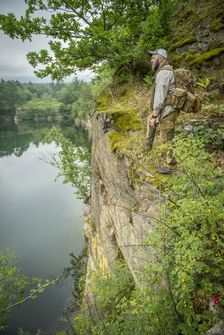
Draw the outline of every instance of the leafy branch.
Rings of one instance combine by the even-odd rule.
[[[61,276],[55,279],[51,280],[47,279],[46,280],[35,278],[33,278],[34,282],[37,282],[38,280],[37,287],[31,289],[29,294],[27,296],[20,300],[8,306],[4,309],[2,311],[3,313],[8,311],[17,306],[22,304],[28,300],[32,299],[36,299],[38,294],[44,293],[47,288],[52,285],[56,285],[60,280],[63,277]]]

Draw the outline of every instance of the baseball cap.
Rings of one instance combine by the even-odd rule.
[[[154,54],[158,54],[164,57],[165,58],[167,58],[168,57],[167,52],[165,49],[157,49],[154,51],[149,51],[147,52],[153,55]]]

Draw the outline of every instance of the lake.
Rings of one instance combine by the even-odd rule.
[[[22,271],[30,277],[47,278],[54,278],[62,274],[64,268],[69,265],[70,258],[69,253],[73,252],[77,257],[84,247],[83,229],[83,214],[85,207],[82,201],[77,198],[71,185],[63,184],[63,178],[56,179],[58,170],[49,163],[52,157],[59,149],[55,143],[43,144],[43,137],[53,125],[52,123],[42,124],[21,123],[21,124],[9,124],[0,126],[0,249],[11,248],[18,256],[17,265],[22,268]],[[62,329],[64,325],[63,316],[63,311],[68,304],[72,294],[72,279],[64,279],[58,285],[48,288],[46,292],[33,301],[29,300],[19,308],[14,308],[12,317],[8,323],[8,328],[0,334],[9,335],[15,335],[19,328],[35,333],[40,328],[48,334],[55,334],[56,330]],[[69,138],[78,146],[88,145],[88,139],[85,131],[72,125],[58,124],[64,135]]]

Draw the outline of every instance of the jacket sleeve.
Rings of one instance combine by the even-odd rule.
[[[157,109],[161,110],[164,106],[165,100],[167,96],[169,88],[170,83],[170,79],[171,71],[167,70],[163,70],[158,73],[156,77],[155,88],[155,92],[153,108],[154,110]]]

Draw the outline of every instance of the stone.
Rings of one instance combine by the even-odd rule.
[[[193,131],[193,126],[191,125],[187,125],[184,127],[184,131],[186,131],[188,133],[192,133]]]
[[[209,331],[207,331],[205,335],[224,335],[224,320],[221,320],[215,324]]]

